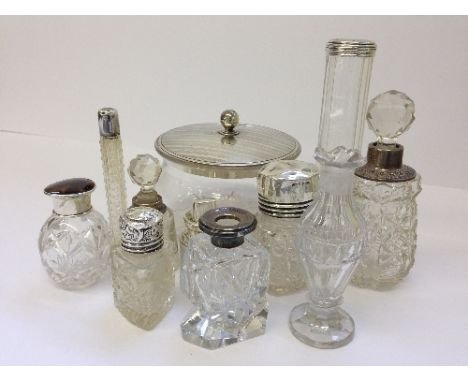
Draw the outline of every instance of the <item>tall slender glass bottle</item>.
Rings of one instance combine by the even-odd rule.
[[[320,166],[320,175],[318,189],[313,202],[305,213],[297,241],[299,254],[304,265],[309,291],[309,301],[295,307],[290,314],[290,328],[295,337],[309,345],[320,348],[335,348],[350,343],[354,334],[354,321],[340,306],[342,299],[342,295],[357,265],[364,239],[364,223],[353,207],[352,198],[352,184],[355,168],[362,164],[361,149],[366,105],[373,58],[376,48],[375,43],[361,40],[330,40],[327,45],[327,60],[318,147],[315,152],[315,157]]]
[[[120,246],[120,234],[119,221],[120,217],[125,211],[127,207],[126,198],[126,188],[124,174],[123,153],[119,119],[117,109],[106,107],[98,110],[98,121],[100,133],[100,143],[102,167],[106,191],[106,195],[109,218],[109,224],[111,229],[114,248]]]

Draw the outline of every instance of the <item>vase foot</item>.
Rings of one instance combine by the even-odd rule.
[[[289,319],[289,326],[293,335],[302,342],[310,346],[326,349],[338,348],[347,344],[353,339],[355,326],[352,317],[342,309],[337,307],[325,309],[315,307],[309,303],[304,303],[297,306],[291,311]]]

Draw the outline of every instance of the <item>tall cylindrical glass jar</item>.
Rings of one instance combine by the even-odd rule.
[[[304,266],[309,290],[309,301],[294,308],[290,315],[290,327],[293,334],[300,340],[309,345],[321,348],[335,348],[350,343],[354,334],[354,323],[351,317],[339,307],[342,301],[342,295],[358,262],[364,238],[364,224],[352,205],[352,183],[354,169],[362,163],[361,151],[363,128],[372,63],[376,47],[373,42],[360,40],[330,40],[327,45],[327,59],[318,147],[315,152],[315,157],[320,166],[320,175],[318,189],[313,202],[305,213],[297,241],[298,250]]]

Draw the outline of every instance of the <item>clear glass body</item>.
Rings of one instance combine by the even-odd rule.
[[[114,294],[114,305],[127,320],[138,327],[147,330],[153,329],[163,318],[172,307],[175,288],[175,281],[173,263],[173,259],[170,253],[164,245],[161,249],[148,253],[141,254],[128,252],[119,247],[112,258],[112,274]]]
[[[295,243],[297,232],[302,222],[301,218],[280,218],[268,215],[261,212],[256,213],[257,223],[257,227],[253,234],[267,250],[270,256],[270,272],[268,293],[275,295],[284,295],[297,292],[305,288],[306,284],[304,270]]]
[[[337,56],[327,56],[327,60],[323,94],[320,127],[318,150],[324,154],[333,152],[337,147],[343,147],[347,150],[355,151],[359,154],[361,150],[368,95],[368,91],[372,68],[373,57]]]
[[[361,260],[352,280],[353,284],[360,287],[376,289],[385,289],[393,286],[407,275],[414,263],[416,246],[417,209],[416,196],[421,192],[421,179],[418,174],[415,179],[404,182],[391,183],[368,180],[355,176],[354,181],[354,202],[366,221],[367,229],[367,242],[362,252]]]
[[[361,150],[368,91],[373,60],[373,56],[349,55],[334,55],[330,50],[327,58],[318,146],[315,153],[315,158],[320,164],[320,174],[318,190],[311,205],[305,213],[297,241],[298,248],[305,270],[309,291],[309,302],[297,306],[290,312],[289,325],[294,336],[308,345],[320,348],[334,348],[342,346],[350,342],[354,335],[354,323],[351,317],[339,307],[342,301],[342,295],[357,265],[365,237],[363,219],[353,206],[352,197],[352,187],[355,168],[362,164]],[[345,42],[342,47],[349,43]]]
[[[188,249],[183,255],[181,271],[181,283],[186,284],[181,287],[188,292],[188,296],[194,307],[181,325],[183,339],[189,342],[208,349],[214,349],[248,339],[263,334],[265,329],[268,310],[266,296],[268,285],[269,262],[268,253],[252,235],[246,236],[243,244],[234,248],[221,248],[213,245],[210,236],[204,233],[200,233],[190,239]]]
[[[357,265],[360,255],[364,237],[364,225],[362,219],[352,206],[352,185],[353,169],[325,166],[321,166],[321,173],[318,190],[314,200],[305,214],[297,239],[299,254],[304,265],[309,292],[309,301],[294,308],[290,315],[290,327],[294,335],[300,340],[312,346],[322,348],[334,348],[345,345],[352,340],[354,333],[354,323],[351,317],[338,306],[342,303],[342,295]]]
[[[198,198],[202,199],[213,198],[217,200],[217,206],[233,206],[246,209],[251,212],[256,210],[258,201],[257,193],[256,178],[236,179],[225,179],[205,177],[187,173],[174,166],[167,160],[162,160],[162,166],[163,170],[158,182],[158,191],[162,196],[165,204],[172,207],[175,219],[175,224],[177,232],[184,232],[184,225],[183,218],[186,211],[191,210],[194,199]]]
[[[102,215],[93,208],[88,211],[77,215],[60,215],[53,213],[44,224],[41,229],[38,243],[42,263],[51,279],[60,287],[71,290],[85,288],[97,282],[105,273],[108,269],[112,243],[111,234],[108,224]]]
[[[101,157],[106,193],[106,197],[108,209],[109,219],[114,246],[120,246],[120,237],[119,218],[125,211],[127,207],[126,196],[126,189],[124,173],[122,142],[119,135],[113,138],[105,137],[100,136],[100,143]]]
[[[173,263],[174,269],[178,269],[180,265],[180,258],[177,237],[175,226],[174,215],[171,209],[167,205],[165,211],[163,214],[163,222],[164,238],[166,250],[170,253],[173,259]]]

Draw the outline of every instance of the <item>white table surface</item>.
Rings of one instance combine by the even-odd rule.
[[[418,246],[415,266],[407,278],[392,291],[378,292],[348,286],[343,307],[354,317],[356,325],[355,339],[348,346],[333,350],[319,350],[304,345],[290,334],[287,323],[289,311],[297,304],[305,301],[304,293],[280,298],[269,297],[270,309],[266,335],[213,352],[182,341],[179,325],[189,308],[189,303],[178,290],[174,307],[154,330],[147,332],[130,325],[113,306],[110,276],[90,289],[74,292],[57,289],[49,280],[40,262],[37,247],[39,229],[51,212],[51,201],[41,193],[45,185],[63,178],[79,176],[90,177],[97,182],[98,188],[93,195],[93,206],[107,216],[98,142],[85,142],[0,132],[1,218],[0,329],[0,364],[107,365],[268,365],[468,364],[468,191],[424,185],[419,200]],[[123,148],[127,162],[135,153],[153,152],[150,139],[146,148]],[[128,180],[129,196],[136,190]]]

